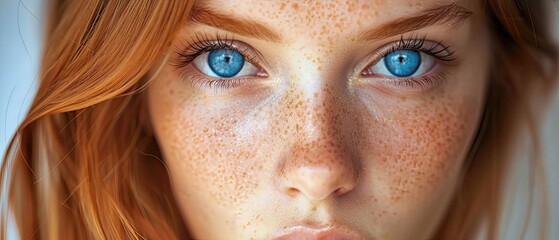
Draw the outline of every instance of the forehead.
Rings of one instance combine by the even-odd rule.
[[[382,0],[342,0],[338,1],[330,0],[205,0],[196,2],[195,6],[245,20],[257,21],[286,34],[309,34],[310,30],[318,30],[323,33],[330,32],[352,32],[379,25],[393,20],[415,15],[422,11],[452,4],[457,4],[463,7],[471,9],[470,1],[464,0]]]

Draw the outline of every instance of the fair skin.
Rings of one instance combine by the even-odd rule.
[[[191,17],[178,34],[168,53],[170,61],[165,61],[148,89],[148,105],[152,126],[169,173],[174,194],[190,232],[196,239],[267,239],[290,233],[316,237],[382,239],[427,239],[435,232],[461,179],[465,160],[477,130],[482,112],[490,55],[489,42],[481,7],[470,1],[429,0],[309,1],[206,0],[203,5],[196,4],[197,22]],[[196,52],[188,46],[201,46],[200,42],[221,42],[240,49],[248,61],[246,71],[230,79],[208,76],[207,53],[196,56],[196,60],[177,66],[178,51]],[[424,64],[413,77],[390,76],[371,66],[382,66],[382,55],[401,41],[425,42],[418,51]],[[395,21],[420,15],[455,2],[446,19],[398,32],[390,28],[380,28]],[[210,14],[251,22],[268,29],[273,36],[260,34],[264,30],[242,31],[231,29],[238,24],[219,24],[220,20],[204,21]],[[325,231],[341,235],[318,236],[317,232]],[[437,57],[426,52],[430,49],[440,50]]]

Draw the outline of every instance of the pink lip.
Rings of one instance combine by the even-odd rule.
[[[357,233],[348,229],[336,227],[313,228],[302,226],[296,226],[284,230],[279,232],[273,239],[276,240],[325,240],[334,239],[338,240],[355,239],[366,239]]]

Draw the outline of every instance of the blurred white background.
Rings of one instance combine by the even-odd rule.
[[[0,144],[1,162],[4,155],[6,146],[19,123],[26,114],[35,92],[37,85],[37,74],[42,47],[42,24],[44,17],[42,4],[44,0],[0,0]],[[18,239],[16,231],[12,222],[8,234],[8,240],[13,240]],[[1,193],[2,203],[5,203],[5,193]]]
[[[5,147],[17,126],[28,110],[29,105],[34,95],[37,84],[37,72],[41,50],[42,24],[44,17],[42,0],[0,0],[0,153],[4,156]],[[542,142],[544,146],[544,156],[547,173],[551,207],[550,239],[559,239],[559,98],[555,96],[554,104],[550,107],[541,132]],[[521,219],[523,212],[514,211],[525,204],[527,200],[526,188],[523,180],[527,176],[520,174],[514,175],[511,181],[519,183],[516,189],[511,189],[509,203],[505,205],[505,218],[510,220]],[[555,23],[551,30],[555,33],[556,41],[559,35],[559,3],[555,0],[549,0],[549,8],[551,12],[551,21]],[[502,239],[517,239],[515,226],[519,223],[513,223],[504,228]],[[12,228],[9,233],[8,239],[17,239],[16,231]],[[529,226],[529,231],[537,231],[537,222]],[[519,169],[527,167],[519,164]],[[519,153],[520,160],[523,154]]]

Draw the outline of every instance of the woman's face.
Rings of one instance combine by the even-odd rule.
[[[152,125],[170,175],[173,191],[189,230],[196,239],[261,239],[277,237],[305,239],[309,238],[426,239],[433,233],[445,212],[461,177],[464,162],[474,138],[482,112],[489,61],[489,43],[480,6],[468,1],[429,0],[310,1],[209,0],[198,2],[169,50],[168,58],[148,89],[148,102]]]

